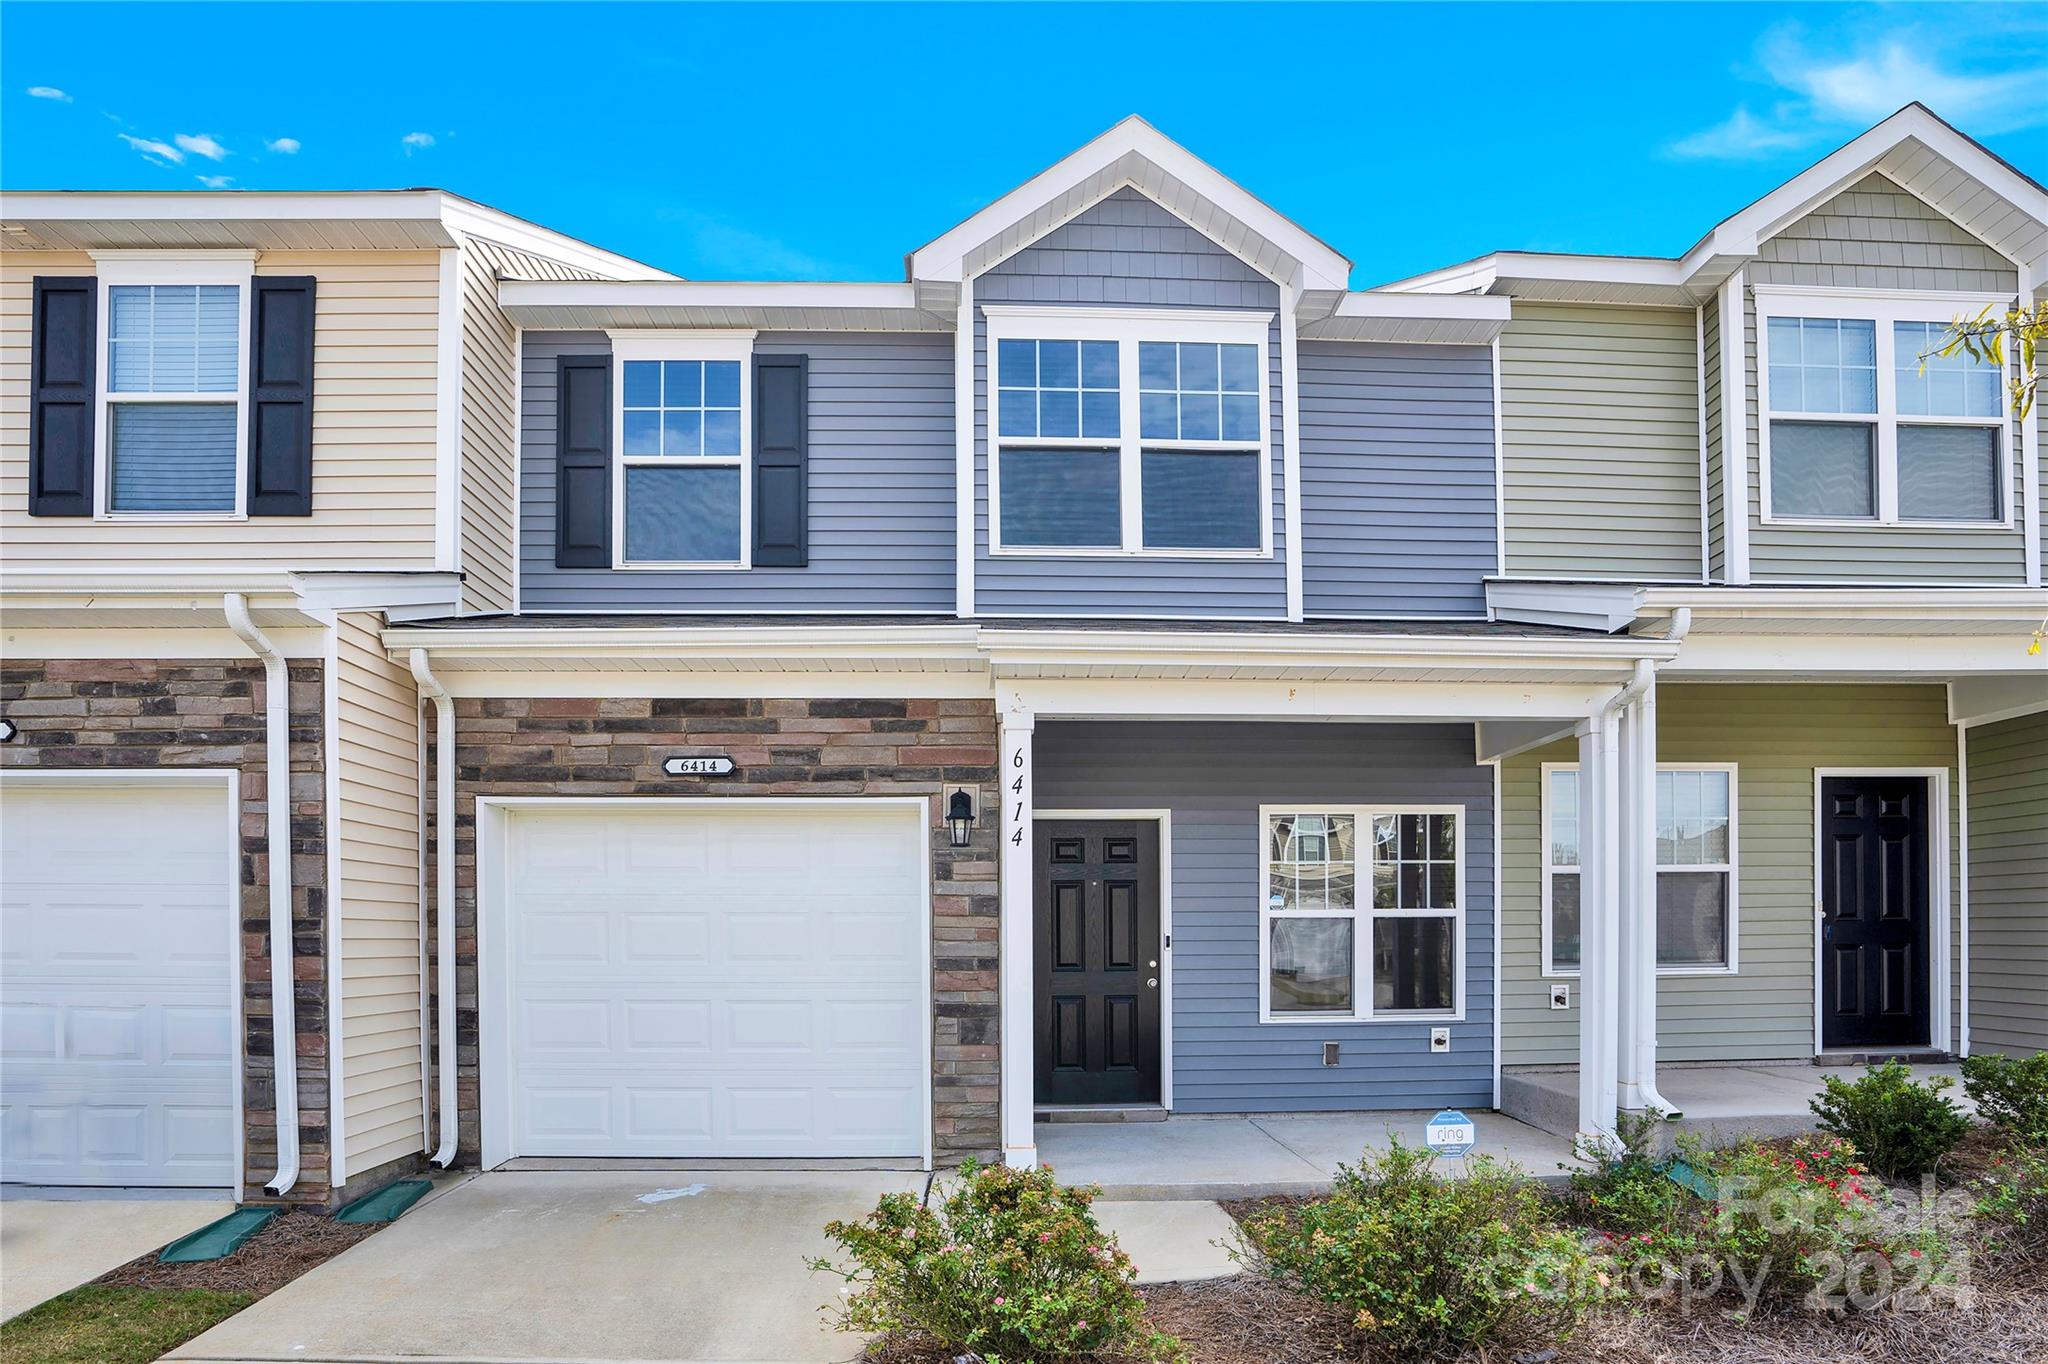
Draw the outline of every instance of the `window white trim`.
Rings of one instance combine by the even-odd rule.
[[[1656,872],[1725,873],[1727,880],[1725,965],[1657,965],[1657,977],[1735,976],[1739,974],[1739,824],[1739,764],[1731,762],[1660,762],[1656,773],[1719,771],[1727,775],[1729,791],[1729,849],[1726,863],[1657,865]],[[1544,979],[1574,980],[1581,974],[1578,967],[1555,965],[1552,956],[1553,877],[1559,873],[1578,874],[1576,869],[1555,866],[1552,861],[1552,777],[1555,773],[1579,771],[1577,762],[1560,761],[1541,763],[1539,798],[1540,805],[1541,907],[1540,923],[1541,975]]]
[[[169,524],[216,523],[247,520],[248,405],[251,299],[256,253],[252,251],[108,251],[94,253],[98,326],[95,346],[94,519]],[[223,392],[187,393],[114,392],[111,387],[112,348],[110,298],[111,288],[155,285],[232,285],[238,288],[236,353],[237,379],[232,399],[236,411],[234,497],[233,508],[207,512],[118,510],[112,506],[111,442],[113,406],[120,403],[150,404],[197,403],[220,405],[230,396]]]
[[[1470,876],[1465,809],[1462,805],[1402,804],[1353,805],[1312,800],[1263,804],[1258,809],[1259,867],[1257,894],[1259,952],[1258,971],[1259,1021],[1263,1024],[1288,1025],[1373,1023],[1456,1022],[1465,1020],[1467,1003],[1467,939],[1466,888]],[[1273,911],[1269,903],[1272,856],[1271,819],[1277,814],[1347,815],[1357,821],[1353,909]],[[1457,854],[1454,904],[1451,908],[1375,909],[1370,903],[1373,867],[1371,824],[1377,816],[1442,815],[1452,816]],[[1327,919],[1350,919],[1353,928],[1353,1010],[1349,1013],[1275,1013],[1270,1006],[1271,924],[1276,919]],[[1454,946],[1453,1007],[1449,1010],[1373,1010],[1372,931],[1376,919],[1447,918],[1452,921]]]
[[[2007,307],[2013,300],[2004,294],[1898,290],[1856,290],[1756,285],[1755,299],[1759,521],[1766,525],[1870,527],[1915,531],[2010,530],[2015,527],[2011,401],[2004,374],[2000,376],[1997,418],[1898,414],[1894,323],[1921,322],[1946,326],[1958,316],[1973,314],[1987,306]],[[1816,413],[1773,410],[1770,386],[1769,325],[1774,316],[1872,321],[1874,330],[1877,398],[1875,413]],[[1773,420],[1871,425],[1875,434],[1877,513],[1874,517],[1813,517],[1776,514],[1772,507],[1771,432]],[[1931,520],[1900,517],[1898,502],[1898,429],[1901,424],[1996,429],[1997,485],[2002,516],[1995,520]]]
[[[611,492],[612,569],[621,571],[743,571],[751,569],[754,396],[752,367],[754,330],[641,330],[630,332],[612,332],[611,425],[615,472]],[[625,364],[634,361],[737,361],[740,367],[739,394],[740,453],[735,456],[628,455],[624,450]],[[727,561],[628,560],[625,552],[626,469],[634,467],[681,468],[737,467],[740,474],[738,559]]]
[[[1080,308],[1022,305],[984,305],[986,373],[983,384],[987,426],[988,553],[1000,557],[1127,558],[1191,560],[1262,560],[1274,557],[1270,330],[1276,314],[1262,311],[1140,308]],[[1113,341],[1119,344],[1119,436],[1115,438],[1059,437],[1005,437],[1000,434],[998,347],[1005,340]],[[1004,546],[1002,536],[1000,456],[1005,448],[1115,450],[1119,454],[1121,543],[1115,547]],[[1256,345],[1260,426],[1258,441],[1143,439],[1140,434],[1138,346],[1141,342],[1245,344]],[[1188,452],[1221,451],[1258,453],[1261,491],[1258,547],[1242,549],[1146,548],[1143,543],[1142,456],[1145,449]]]

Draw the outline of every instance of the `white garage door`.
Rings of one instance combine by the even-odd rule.
[[[235,1184],[231,946],[236,940],[229,808],[226,783],[110,785],[9,779],[0,785],[0,1161],[0,1179],[32,1184],[227,1187]]]
[[[526,1156],[673,1157],[917,1157],[925,1151],[925,907],[927,854],[921,804],[755,805],[736,799],[705,805],[518,812],[510,823],[505,898],[511,1154]]]

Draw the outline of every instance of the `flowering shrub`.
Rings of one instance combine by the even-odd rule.
[[[2007,1151],[1995,1158],[1989,1171],[1981,1177],[1974,1211],[1984,1224],[1985,1248],[1994,1264],[2010,1268],[2027,1268],[2048,1264],[2048,1150],[2039,1145],[2015,1142]]]
[[[1910,1179],[1932,1170],[1970,1130],[1970,1121],[1944,1093],[1954,1082],[1939,1075],[1924,1083],[1915,1083],[1906,1064],[1893,1061],[1874,1066],[1853,1082],[1825,1076],[1823,1095],[1810,1103],[1820,1128],[1852,1142],[1872,1168],[1890,1180]]]
[[[852,1258],[851,1268],[816,1259],[811,1268],[837,1274],[854,1288],[838,1311],[839,1329],[865,1333],[909,1332],[922,1336],[954,1353],[972,1353],[988,1364],[1035,1364],[1100,1356],[1149,1361],[1180,1361],[1180,1343],[1145,1326],[1132,1263],[1088,1211],[1096,1191],[1061,1186],[1048,1169],[1018,1170],[966,1163],[956,1186],[934,1210],[907,1194],[885,1195],[873,1212],[858,1222],[828,1223],[824,1232]]]
[[[2039,1147],[2048,1146],[2048,1051],[2020,1059],[1993,1053],[1969,1057],[1961,1062],[1964,1090],[1976,1104],[1980,1115],[2007,1140]]]
[[[1380,1354],[1407,1359],[1448,1358],[1473,1347],[1499,1358],[1568,1336],[1595,1302],[1617,1290],[1605,1261],[1589,1253],[1582,1238],[1554,1222],[1545,1196],[1517,1168],[1482,1157],[1472,1159],[1463,1177],[1447,1179],[1435,1174],[1433,1154],[1397,1143],[1388,1153],[1366,1156],[1357,1169],[1341,1166],[1331,1197],[1253,1217],[1245,1223],[1246,1255],[1281,1283],[1311,1296],[1344,1306],[1358,1330]]]
[[[1858,1255],[1889,1255],[1879,1236],[1878,1199],[1881,1186],[1859,1163],[1855,1147],[1837,1138],[1798,1140],[1788,1152],[1752,1141],[1702,1159],[1702,1167],[1717,1189],[1717,1201],[1703,1218],[1703,1251],[1727,1265],[1736,1286],[1754,1305],[1775,1306],[1805,1297]]]

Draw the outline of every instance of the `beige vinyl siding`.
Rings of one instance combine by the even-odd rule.
[[[1967,730],[1971,958],[1971,1051],[2029,1052],[2048,1049],[2048,710]]]
[[[1955,797],[1956,729],[1947,722],[1945,687],[1915,684],[1832,685],[1666,684],[1658,692],[1660,762],[1736,763],[1738,974],[1659,977],[1659,1058],[1671,1062],[1807,1058],[1814,1054],[1815,776],[1816,768],[1937,768],[1949,771],[1950,942],[1958,941],[1957,811]],[[1503,766],[1503,1062],[1510,1065],[1576,1063],[1578,1000],[1575,980],[1570,1010],[1552,1011],[1541,969],[1541,763],[1577,761],[1576,743],[1566,741],[1508,760]],[[1953,1010],[1960,963],[1952,951],[1950,996]]]
[[[259,517],[240,522],[109,521],[80,518],[32,518],[27,515],[30,342],[33,278],[41,274],[92,275],[92,258],[78,253],[0,253],[0,542],[0,561],[8,569],[109,569],[158,567],[431,568],[434,560],[435,402],[438,265],[434,252],[264,252],[255,267],[259,275],[311,275],[317,278],[313,411],[314,511],[310,517]]]
[[[1887,178],[1873,173],[1760,245],[1758,258],[1747,266],[1747,283],[1838,288],[2017,293],[2017,270],[1997,252]],[[1911,527],[1766,525],[1762,522],[1757,412],[1755,295],[1746,289],[1743,329],[1747,360],[1749,504],[1752,579],[1758,582],[1901,582],[1936,584],[2014,584],[2024,582],[2024,539],[2015,517],[2010,528],[1916,529]],[[2008,437],[2015,495],[2023,485],[2017,426]]]
[[[341,1181],[422,1150],[425,1142],[421,1053],[419,850],[420,827],[417,695],[409,672],[388,660],[380,644],[376,616],[344,613],[337,620],[335,684],[339,780],[336,826],[338,832],[342,1095],[345,1147]]]
[[[497,307],[497,279],[593,279],[599,276],[477,236],[468,236],[460,252],[463,349],[462,422],[462,471],[459,507],[459,532],[464,579],[462,605],[466,611],[510,611],[516,607],[519,332]]]
[[[1697,581],[1700,576],[1700,467],[1696,319],[1693,310],[1517,302],[1500,344],[1508,573],[1519,576]]]

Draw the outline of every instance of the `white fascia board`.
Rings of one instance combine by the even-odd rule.
[[[395,625],[385,631],[384,642],[394,659],[404,659],[412,648],[426,649],[436,659],[568,656],[594,658],[813,658],[975,660],[974,629],[971,625],[849,627],[744,624],[727,626],[420,628]]]
[[[1716,256],[1753,255],[1760,243],[1871,171],[1888,152],[1909,138],[1918,140],[2039,223],[2048,224],[2048,192],[1916,103],[1906,107],[1716,226],[1679,260],[1684,277],[1690,279]]]
[[[0,601],[10,604],[19,599],[52,597],[163,596],[219,595],[228,591],[254,595],[296,596],[295,575],[288,569],[258,566],[244,569],[196,569],[176,567],[132,569],[9,569],[0,581]]]
[[[2041,659],[2026,656],[2027,635],[2023,632],[1961,635],[1939,633],[1831,635],[1820,632],[1755,634],[1699,631],[1697,620],[1677,659],[1660,672],[1661,679],[1708,680],[1739,678],[1869,680],[1949,680],[1965,674],[1993,674],[2026,677],[2048,690],[2048,671],[2040,668]]]
[[[431,610],[448,615],[459,609],[462,575],[456,572],[310,571],[291,575],[300,601],[310,608],[332,611],[384,610],[412,615]]]
[[[1504,295],[1409,293],[1386,291],[1345,292],[1327,315],[1300,323],[1299,333],[1310,339],[1321,339],[1487,345],[1506,327],[1514,300]]]
[[[1513,293],[1524,280],[1551,284],[1619,285],[1671,291],[1674,301],[1691,302],[1678,262],[1668,258],[1505,251],[1380,286],[1370,293],[1451,295]]]
[[[1489,614],[1495,619],[1528,624],[1541,624],[1610,632],[1626,628],[1642,612],[1647,590],[1639,585],[1622,582],[1570,582],[1490,578],[1484,581]]]
[[[1365,682],[1236,679],[1054,679],[998,679],[995,689],[998,714],[1027,712],[1044,719],[1247,719],[1321,722],[1551,719],[1575,724],[1613,699],[1619,685],[1596,682],[1411,682],[1378,680]]]
[[[646,326],[650,317],[662,319],[659,325],[689,325],[692,316],[704,317],[707,325],[735,325],[743,321],[771,327],[775,323],[840,319],[853,324],[880,316],[894,317],[905,329],[952,330],[954,319],[919,308],[914,286],[906,283],[868,282],[755,282],[634,279],[619,281],[500,281],[498,288],[499,307],[519,326],[554,326],[565,312],[575,312],[581,325],[602,329],[633,329]]]
[[[1818,619],[1878,619],[1919,620],[1936,627],[1945,622],[2000,620],[2035,622],[2048,613],[2048,588],[1852,587],[1735,587],[1651,586],[1644,589],[1641,612],[1662,616],[1681,606],[1693,610],[1696,629],[1709,619],[1778,618],[1807,615]]]
[[[443,220],[443,194],[437,190],[346,191],[59,191],[8,193],[1,215],[8,221],[197,221],[220,222],[325,220],[395,221],[438,224]],[[451,234],[445,244],[458,244]]]
[[[1316,667],[1355,665],[1428,668],[1449,666],[1524,669],[1534,666],[1628,667],[1638,658],[1663,659],[1674,656],[1678,647],[1661,640],[1622,636],[1563,639],[1512,636],[1368,635],[1234,631],[984,629],[979,649],[993,664],[1038,667],[1089,665],[1228,664],[1246,667]]]
[[[443,221],[460,233],[483,237],[507,247],[618,279],[649,279],[670,280],[678,278],[668,272],[459,195],[440,191]]]
[[[1345,289],[1352,263],[1314,236],[1136,116],[1131,116],[909,255],[908,275],[913,279],[962,280],[967,254],[1088,178],[1106,170],[1127,154],[1135,153],[1183,183],[1228,216],[1238,219],[1301,265],[1301,289]]]

